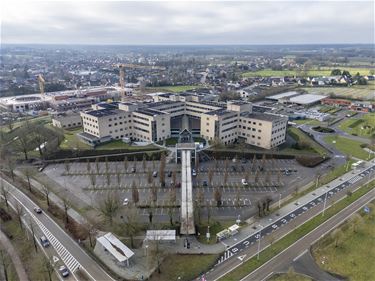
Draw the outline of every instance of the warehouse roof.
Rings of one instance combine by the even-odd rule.
[[[266,97],[266,99],[277,100],[288,97],[293,97],[299,95],[299,93],[295,91],[290,91],[288,92],[287,92],[271,96]]]
[[[294,103],[304,105],[312,104],[318,102],[323,99],[327,97],[322,95],[308,94],[304,94],[306,95],[301,95],[290,98],[289,102]]]

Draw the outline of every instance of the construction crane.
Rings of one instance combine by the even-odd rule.
[[[125,67],[130,68],[145,69],[149,69],[153,70],[155,69],[160,70],[164,70],[167,68],[160,66],[144,65],[126,64],[120,64],[116,65],[113,65],[119,68],[119,82],[121,90],[120,89],[121,99],[124,100],[125,96]]]
[[[38,78],[40,92],[42,97],[44,97],[45,93],[44,91],[45,89],[45,81],[41,73],[40,75],[39,73]]]

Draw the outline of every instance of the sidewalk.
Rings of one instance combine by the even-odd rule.
[[[24,267],[20,258],[18,254],[13,246],[10,241],[2,231],[0,231],[0,243],[8,254],[12,261],[14,267],[17,273],[19,280],[24,281],[28,281],[29,279],[27,275]]]

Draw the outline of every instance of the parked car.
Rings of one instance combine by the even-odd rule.
[[[129,203],[129,199],[128,198],[124,198],[123,202],[123,206],[127,206]]]
[[[204,186],[202,187],[207,187],[208,186],[208,182],[205,180],[204,180],[202,185]]]
[[[192,176],[196,176],[197,175],[195,169],[192,169]]]
[[[131,173],[135,173],[136,172],[136,168],[134,167],[131,168]]]
[[[247,186],[248,184],[248,183],[246,179],[242,179],[241,181],[243,186]]]
[[[59,271],[61,275],[61,276],[65,278],[65,277],[69,276],[69,272],[68,268],[64,265],[63,265],[59,267]]]
[[[153,177],[157,177],[158,176],[158,172],[157,171],[153,171],[152,175]]]
[[[42,212],[42,211],[39,207],[35,207],[34,210],[37,214],[41,214]]]
[[[42,246],[46,248],[47,247],[51,244],[50,243],[46,237],[45,236],[41,236],[40,239],[40,243],[41,241]]]
[[[172,171],[168,171],[167,176],[170,177],[172,176]]]

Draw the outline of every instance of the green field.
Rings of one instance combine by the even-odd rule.
[[[183,92],[189,90],[195,89],[202,88],[202,87],[195,85],[197,86],[191,85],[185,85],[183,86],[170,86],[152,87],[148,87],[145,89],[149,91],[172,92]]]
[[[337,230],[340,233],[336,236],[332,233],[321,240],[313,247],[313,253],[318,265],[322,267],[324,270],[338,274],[345,277],[349,280],[363,281],[374,280],[375,272],[375,252],[374,235],[375,231],[374,208],[374,204],[372,204],[372,215],[365,215],[355,214],[350,222],[347,223]]]
[[[344,131],[350,134],[356,135],[364,137],[371,137],[375,132],[375,113],[369,113],[362,115],[361,118],[351,118],[347,120],[340,124],[339,128]]]
[[[324,138],[324,141],[335,146],[335,148],[342,152],[343,153],[351,156],[365,160],[367,160],[369,155],[360,145],[363,143],[343,137],[335,135],[336,136],[328,136]],[[375,157],[372,154],[371,158]]]
[[[277,77],[282,76],[291,76],[300,75],[301,72],[298,72],[294,70],[279,70],[265,69],[263,70],[256,71],[250,72],[246,72],[241,75],[244,77],[255,77],[260,76],[265,77],[269,77],[273,76]],[[347,70],[353,75],[354,75],[358,72],[362,75],[369,75],[370,73],[370,68],[366,68],[346,67],[341,67],[339,66],[334,68],[338,68],[342,70]],[[333,68],[322,68],[320,69],[315,69],[308,71],[307,75],[310,76],[330,76]]]
[[[309,146],[309,149],[313,152],[315,152],[322,156],[323,156],[328,154],[325,148],[319,144],[299,129],[294,127],[291,127],[287,129],[289,134],[298,144],[302,145],[303,144]]]
[[[167,257],[163,262],[161,266],[161,274],[155,272],[149,280],[152,281],[160,281],[173,280],[188,281],[192,280],[208,270],[209,267],[213,266],[213,265],[218,257],[217,255],[182,255],[175,254]]]
[[[331,94],[335,95],[336,97],[356,99],[367,100],[375,100],[375,86],[374,82],[372,82],[367,85],[361,85],[349,87],[307,87],[301,88],[299,89],[304,90],[312,94],[318,94],[327,95],[327,96]]]

